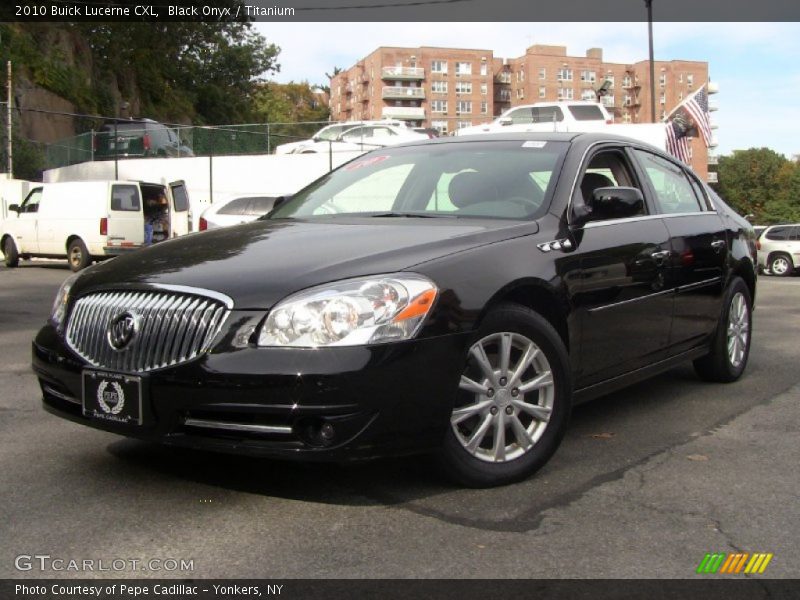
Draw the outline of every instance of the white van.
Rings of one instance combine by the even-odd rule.
[[[7,266],[16,267],[20,258],[42,257],[49,258],[67,258],[72,271],[77,271],[89,265],[92,261],[105,259],[168,238],[186,234],[190,231],[189,216],[189,198],[183,181],[164,184],[129,181],[90,181],[43,184],[32,188],[21,205],[11,204],[0,235],[0,242]],[[167,201],[161,206],[158,201],[163,194]]]

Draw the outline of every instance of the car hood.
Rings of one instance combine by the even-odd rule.
[[[464,218],[360,218],[333,217],[310,220],[267,220],[190,235],[157,244],[97,265],[86,271],[72,286],[74,297],[97,289],[155,285],[186,286],[216,291],[231,297],[237,309],[267,309],[289,294],[319,284],[358,276],[400,271],[462,250],[538,232],[538,225],[534,222],[507,221]]]

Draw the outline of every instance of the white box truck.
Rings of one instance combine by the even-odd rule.
[[[190,232],[188,194],[183,180],[164,184],[131,181],[83,181],[43,184],[32,188],[21,205],[11,204],[0,231],[0,243],[7,267],[17,267],[20,258],[67,258],[71,269],[76,272],[97,260],[102,260],[149,244]]]

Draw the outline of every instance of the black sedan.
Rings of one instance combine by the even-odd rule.
[[[602,134],[501,134],[489,136],[445,138],[379,150],[360,157],[314,182],[255,223],[180,238],[99,264],[64,282],[49,320],[33,342],[33,368],[39,377],[45,409],[73,421],[124,435],[176,445],[280,458],[345,460],[432,450],[453,478],[467,485],[488,486],[519,480],[543,466],[562,440],[573,403],[603,395],[691,359],[703,379],[731,383],[744,373],[751,339],[751,314],[756,287],[756,256],[752,228],[682,164],[656,149],[631,140]]]

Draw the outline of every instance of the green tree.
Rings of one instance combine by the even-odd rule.
[[[254,96],[254,108],[259,121],[280,124],[272,126],[273,145],[308,138],[321,127],[321,122],[327,121],[330,113],[328,106],[321,102],[318,94],[314,91],[314,87],[307,82],[281,84],[270,82],[259,86]]]
[[[776,211],[781,212],[781,208],[787,201],[784,187],[787,175],[782,175],[787,165],[792,165],[784,156],[768,148],[752,148],[747,150],[735,151],[732,155],[720,157],[718,169],[718,182],[716,189],[723,199],[741,214],[754,214],[753,221],[757,223],[768,222],[767,219],[776,220]]]

